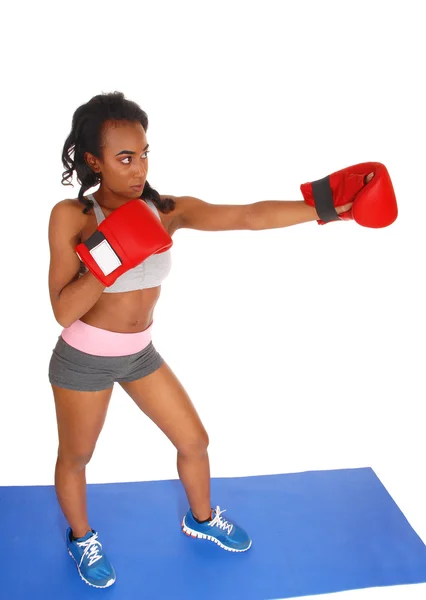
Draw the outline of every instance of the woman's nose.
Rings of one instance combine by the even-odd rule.
[[[147,171],[147,161],[143,159],[141,159],[141,160],[133,162],[134,168],[136,173],[141,176],[146,175]]]

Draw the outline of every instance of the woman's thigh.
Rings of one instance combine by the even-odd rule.
[[[199,416],[189,396],[181,383],[165,361],[161,366],[149,375],[130,382],[120,382],[120,384],[138,406],[166,435],[179,451],[185,452],[186,450],[191,451],[196,448],[205,448],[208,444],[208,436]]]
[[[115,363],[103,357],[99,357],[82,352],[70,346],[59,338],[53,351],[49,366],[49,380],[52,386],[55,402],[59,440],[59,457],[78,461],[83,463],[88,461],[94,449],[105,420],[114,382],[114,369]]]
[[[99,391],[79,391],[62,388],[52,385],[57,419],[59,444],[58,457],[62,459],[76,460],[87,463],[93,453],[95,446],[104,424],[113,388]]]

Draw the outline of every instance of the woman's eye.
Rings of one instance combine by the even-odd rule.
[[[122,160],[123,164],[127,164],[125,165],[131,164],[128,162],[123,162],[127,160],[130,161],[131,161],[131,157],[127,157],[123,159]],[[148,150],[144,152],[142,156],[145,156],[143,157],[148,158],[147,156],[150,151]]]

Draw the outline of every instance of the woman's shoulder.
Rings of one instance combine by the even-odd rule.
[[[52,207],[50,221],[58,226],[66,226],[68,230],[80,231],[84,226],[88,219],[88,214],[83,213],[84,207],[78,198],[72,199],[67,198],[59,201]]]
[[[81,202],[80,202],[78,198],[68,198],[59,201],[55,204],[52,210],[56,208],[56,207],[60,207],[59,211],[60,210],[67,210],[66,206],[70,208],[67,209],[71,209],[75,211],[78,209],[83,212],[84,206]]]
[[[68,198],[59,201],[52,207],[52,212],[58,213],[70,216],[70,218],[73,214],[76,218],[80,216],[85,217],[87,216],[83,211],[85,207],[77,198],[72,199]]]

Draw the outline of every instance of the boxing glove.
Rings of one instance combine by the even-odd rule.
[[[398,213],[397,203],[391,179],[385,166],[377,162],[367,162],[355,165],[339,171],[314,182],[302,184],[300,188],[306,203],[310,206],[315,207],[319,218],[318,223],[322,224],[339,219],[353,219],[359,224],[365,227],[380,228],[388,226],[396,220]],[[342,206],[353,201],[351,210],[338,215],[335,209],[336,206]],[[374,177],[366,184],[366,178],[369,173],[374,173]]]
[[[130,269],[135,267],[151,255],[163,252],[169,249],[173,244],[172,239],[159,220],[142,199],[135,199],[128,202],[116,209],[99,224],[95,232],[84,242],[77,245],[75,250],[80,259],[92,273],[96,277],[107,287],[113,284],[119,276]]]

